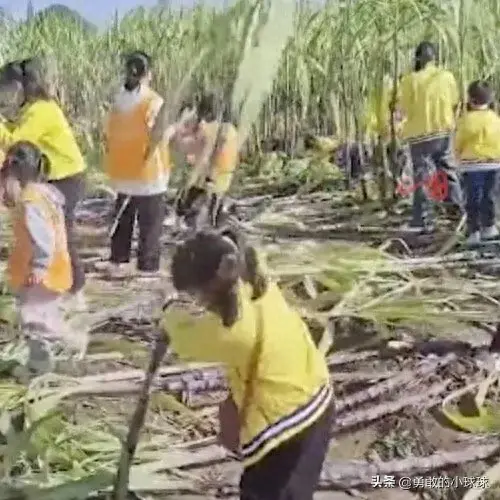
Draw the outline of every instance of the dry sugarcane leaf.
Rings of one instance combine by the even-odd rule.
[[[254,29],[250,29],[243,49],[242,59],[238,69],[238,74],[233,86],[232,99],[233,110],[239,115],[239,124],[238,128],[240,149],[246,140],[251,127],[257,119],[264,101],[271,91],[273,83],[279,71],[282,54],[293,32],[293,24],[295,5],[291,5],[287,0],[274,0],[269,3],[266,21],[257,33],[257,21],[258,12],[252,13]],[[252,40],[256,33],[258,38],[257,44],[253,46]],[[260,9],[264,8],[264,2],[256,2]]]
[[[492,384],[498,381],[500,374],[495,370],[482,382],[479,384],[477,393],[475,397],[475,403],[477,408],[484,407],[487,394],[489,389]]]
[[[474,391],[481,382],[475,382],[447,396],[442,402],[441,407],[441,411],[445,417],[457,427],[467,432],[476,433],[497,434],[500,430],[500,406],[484,403],[477,406],[478,416],[465,416],[452,404],[461,397]]]
[[[303,284],[306,291],[311,299],[315,299],[318,297],[318,293],[314,282],[310,276],[305,276],[303,280]]]

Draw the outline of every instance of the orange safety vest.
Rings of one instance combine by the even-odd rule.
[[[67,246],[67,239],[64,214],[54,206],[53,202],[39,189],[28,187],[22,194],[22,200],[18,207],[12,209],[13,221],[13,246],[9,255],[7,271],[11,288],[16,291],[23,287],[32,271],[31,264],[33,253],[32,241],[25,220],[25,203],[34,203],[38,206],[53,229],[55,236],[55,248],[46,274],[43,279],[42,283],[48,290],[58,293],[64,293],[71,288],[73,279],[72,275],[71,262]]]
[[[107,130],[106,172],[112,181],[118,181],[148,183],[153,182],[168,175],[171,167],[171,162],[168,144],[160,144],[146,163],[145,156],[150,140],[150,132],[147,121],[150,108],[154,100],[160,97],[152,91],[139,104],[129,111],[114,110],[108,115]]]
[[[223,126],[229,127],[229,131],[228,136],[223,146],[216,155],[214,159],[214,175],[230,173],[234,171],[237,165],[239,157],[238,150],[237,133],[232,124],[224,124]],[[210,141],[214,143],[216,139],[219,128],[219,124],[216,122],[212,122],[205,125],[202,130],[204,135]]]

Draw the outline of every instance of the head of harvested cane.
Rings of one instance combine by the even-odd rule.
[[[223,231],[208,230],[199,232],[178,246],[173,258],[171,268],[174,287],[180,292],[186,292],[202,305],[220,316],[225,327],[231,327],[236,321],[238,317],[238,287],[244,282],[249,283],[253,289],[253,299],[258,298],[266,292],[267,282],[259,266],[256,250],[245,243],[234,231],[227,229]]]

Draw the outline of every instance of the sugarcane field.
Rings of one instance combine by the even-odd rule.
[[[62,4],[38,11],[30,0],[25,18],[12,18],[1,8],[0,115],[0,447],[1,459],[0,500],[237,500],[500,500],[500,184],[500,2],[491,0],[236,0],[215,8],[210,2],[137,8],[98,27]]]

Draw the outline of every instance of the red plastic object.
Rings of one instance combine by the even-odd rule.
[[[429,181],[425,183],[425,187],[427,191],[429,198],[437,202],[443,202],[448,196],[449,187],[448,184],[448,177],[444,171],[438,171],[430,177]]]
[[[449,190],[447,174],[443,171],[437,171],[426,179],[424,182],[416,184],[413,183],[408,180],[400,180],[396,189],[397,194],[404,197],[409,195],[416,191],[419,187],[423,187],[426,191],[430,199],[437,202],[441,202],[447,199]]]

